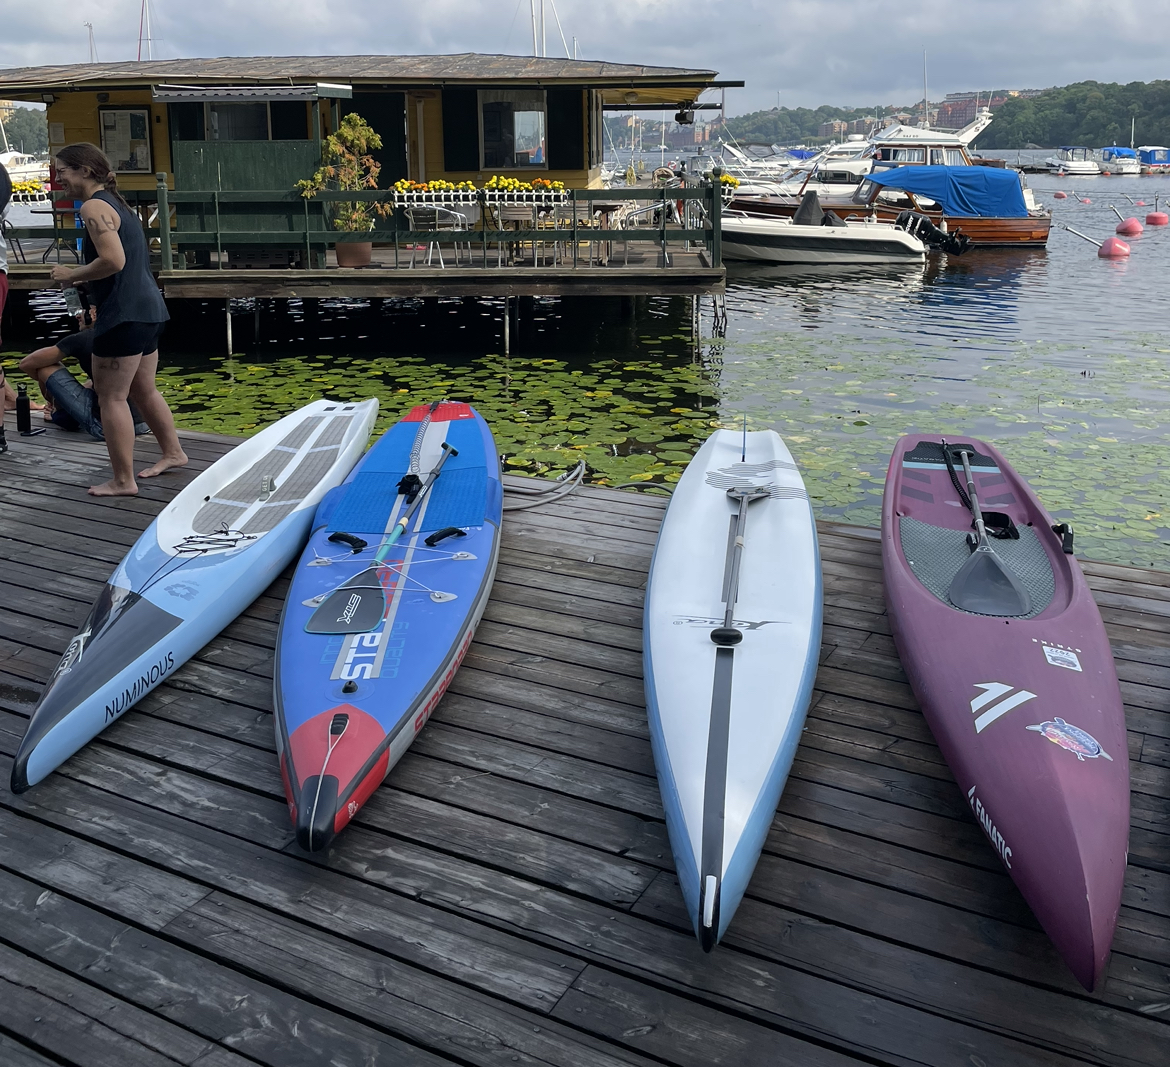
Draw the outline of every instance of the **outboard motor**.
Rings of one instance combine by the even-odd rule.
[[[960,232],[950,233],[934,225],[926,215],[910,210],[903,210],[896,218],[894,225],[916,237],[933,250],[940,251],[956,256],[964,254],[970,247],[970,239]]]

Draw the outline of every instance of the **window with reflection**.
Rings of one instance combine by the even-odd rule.
[[[546,100],[544,90],[479,90],[482,157],[482,170],[547,169],[546,152]]]

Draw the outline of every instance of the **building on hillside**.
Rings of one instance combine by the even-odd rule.
[[[11,101],[5,100],[0,100],[0,121],[8,122],[11,119],[15,109],[15,105]]]
[[[1036,97],[1046,90],[995,90],[984,92],[965,92],[948,94],[938,108],[938,124],[944,128],[959,129],[975,120],[980,108],[989,108],[993,113],[1010,99]]]
[[[819,124],[817,136],[823,139],[832,139],[845,135],[849,130],[849,123],[843,120],[832,120]]]

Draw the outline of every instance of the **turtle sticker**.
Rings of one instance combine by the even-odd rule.
[[[1060,717],[1056,717],[1052,720],[1026,727],[1027,730],[1037,732],[1058,746],[1075,754],[1079,761],[1101,757],[1112,762],[1112,757],[1105,751],[1097,740],[1089,733],[1068,723]]]

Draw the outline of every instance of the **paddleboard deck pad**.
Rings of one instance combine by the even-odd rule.
[[[1093,990],[1104,973],[1121,900],[1129,829],[1128,751],[1122,702],[1112,653],[1100,616],[1072,550],[1072,530],[1053,521],[1026,483],[993,446],[969,437],[945,440],[956,476],[948,466],[942,438],[910,434],[896,445],[888,472],[883,507],[882,542],[886,601],[894,639],[915,695],[971,811],[1057,949],[1085,987]],[[967,450],[978,499],[989,526],[991,551],[1025,593],[1013,607],[996,607],[996,589],[989,590],[982,611],[966,610],[955,604],[955,580],[971,555],[972,515],[959,490],[967,487],[958,452]],[[980,604],[979,588],[964,589]],[[994,570],[978,579],[995,583]]]
[[[680,887],[701,946],[709,951],[724,934],[745,891],[769,829],[802,732],[817,667],[821,638],[822,590],[816,531],[808,496],[789,451],[776,433],[718,430],[702,446],[674,489],[656,546],[647,587],[644,629],[644,671],[652,746]]]
[[[311,851],[325,849],[375,791],[422,728],[455,674],[486,606],[496,568],[502,512],[502,486],[495,447],[487,423],[467,404],[445,402],[416,407],[381,437],[343,483],[319,507],[308,544],[297,565],[281,620],[274,682],[276,738],[288,804],[300,846]],[[394,529],[407,515],[413,499],[416,508],[396,543],[389,545]],[[442,460],[430,488],[411,496]]]
[[[377,414],[377,400],[354,403],[319,400],[287,416],[248,439],[201,473],[162,510],[118,565],[54,671],[34,711],[12,767],[12,790],[19,793],[37,783],[180,667],[259,596],[303,548],[315,508],[326,492],[339,484],[362,453]]]

